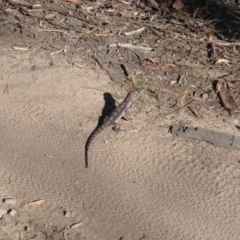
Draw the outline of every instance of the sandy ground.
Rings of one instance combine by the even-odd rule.
[[[0,173],[1,199],[12,198],[16,200],[16,205],[0,202],[0,209],[15,209],[17,214],[5,214],[0,221],[0,239],[44,239],[129,240],[151,239],[156,240],[191,240],[196,239],[213,240],[236,239],[240,236],[240,206],[239,202],[240,184],[240,163],[239,152],[222,149],[206,143],[177,138],[168,133],[168,129],[171,124],[183,122],[190,124],[234,133],[234,128],[226,125],[212,113],[204,112],[202,118],[197,120],[183,112],[175,116],[161,117],[154,101],[143,93],[134,104],[131,110],[132,122],[121,121],[126,131],[118,134],[109,129],[102,133],[91,146],[89,157],[89,169],[84,169],[84,145],[89,135],[95,127],[104,105],[103,94],[109,91],[118,103],[124,98],[127,92],[117,86],[102,71],[94,71],[86,65],[82,68],[69,64],[66,56],[60,55],[50,57],[48,52],[17,52],[7,48],[1,50],[0,67],[1,71],[0,92],[0,130],[1,164]],[[32,206],[27,203],[42,199],[46,200],[42,203]]]

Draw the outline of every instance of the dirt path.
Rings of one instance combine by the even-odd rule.
[[[31,1],[10,1],[0,2],[0,153],[0,240],[28,239],[47,240],[206,240],[238,239],[240,234],[239,225],[240,164],[239,151],[231,151],[203,142],[175,137],[169,133],[169,127],[174,124],[188,125],[240,135],[238,129],[222,120],[237,109],[226,106],[224,99],[230,99],[236,108],[240,105],[239,91],[239,26],[235,24],[240,10],[209,0],[209,9],[196,12],[199,1],[184,1],[185,7],[181,10],[174,10],[167,0],[160,3],[157,13],[142,1],[69,1],[61,0],[52,2],[40,0],[38,6]],[[123,100],[129,90],[134,85],[143,91],[130,109],[132,121],[121,121],[124,130],[117,135],[111,128],[101,133],[91,145],[89,153],[89,169],[84,168],[84,147],[87,139],[96,126],[105,105],[106,92],[117,104]]]
[[[81,69],[68,63],[65,57],[59,56],[50,58],[45,51],[37,54],[33,51],[25,53],[5,49],[1,51],[1,86],[0,128],[1,164],[0,173],[1,199],[10,198],[17,199],[14,206],[1,202],[0,209],[16,209],[16,215],[4,214],[1,220],[1,239],[87,239],[91,240],[150,239],[168,240],[177,239],[185,240],[200,239],[237,239],[240,233],[239,226],[239,207],[240,175],[239,154],[215,147],[206,143],[185,141],[185,139],[175,138],[168,133],[168,127],[173,123],[181,120],[202,126],[234,131],[215,117],[205,113],[201,121],[181,115],[162,119],[148,97],[142,94],[131,109],[133,122],[122,122],[126,131],[117,135],[110,129],[97,138],[91,147],[89,169],[84,169],[84,145],[87,138],[96,125],[99,116],[104,105],[103,94],[108,91],[121,100],[126,94],[111,82],[105,74],[94,71],[87,67]],[[25,204],[40,199],[46,199],[42,204],[34,206]],[[76,223],[82,223],[74,229],[70,227]]]

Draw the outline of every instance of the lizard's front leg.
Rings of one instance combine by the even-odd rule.
[[[123,120],[124,119],[127,121],[131,121],[132,119],[131,118],[128,110],[126,110],[123,116]]]

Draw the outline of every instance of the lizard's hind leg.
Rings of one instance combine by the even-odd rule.
[[[113,130],[117,133],[119,133],[121,130],[120,125],[116,123],[114,123],[113,126]]]

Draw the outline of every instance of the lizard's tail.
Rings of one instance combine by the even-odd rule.
[[[85,145],[85,168],[88,168],[88,152],[90,144],[90,137],[89,137]]]
[[[97,133],[95,130],[88,138],[86,143],[85,146],[85,168],[88,168],[88,154],[90,145],[93,140],[97,134]]]

